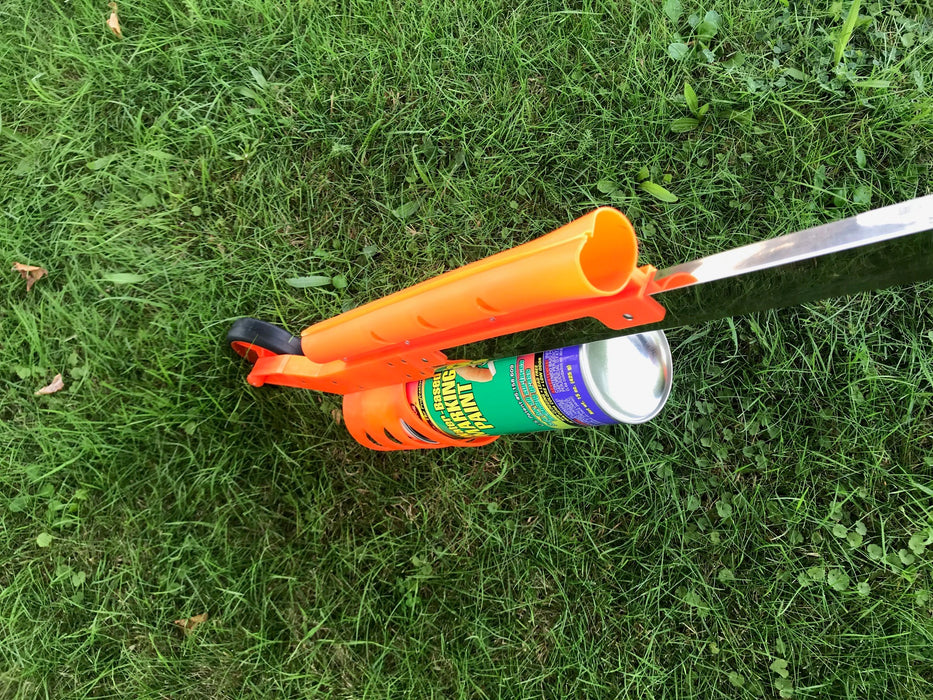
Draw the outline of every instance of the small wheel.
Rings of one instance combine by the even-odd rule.
[[[263,357],[278,355],[303,355],[301,348],[301,339],[293,335],[286,330],[272,324],[253,318],[241,318],[234,322],[227,334],[226,338],[232,350],[252,363]]]

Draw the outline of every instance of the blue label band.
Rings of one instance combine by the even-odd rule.
[[[574,346],[543,352],[544,376],[546,380],[548,392],[562,414],[572,423],[586,426],[616,424],[620,422],[607,414],[600,408],[586,386],[581,368],[579,346]]]

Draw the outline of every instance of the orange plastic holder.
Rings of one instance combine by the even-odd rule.
[[[432,449],[448,447],[479,447],[493,442],[499,436],[487,436],[471,438],[457,438],[440,431],[420,418],[409,403],[404,384],[396,384],[345,395],[343,401],[343,409],[346,427],[357,442],[368,448],[380,451],[390,451],[414,449]]]
[[[276,384],[344,394],[425,378],[447,361],[442,349],[583,317],[592,317],[616,330],[653,323],[664,318],[664,308],[649,296],[660,288],[654,281],[655,268],[647,265],[637,269],[637,240],[629,219],[613,208],[600,208],[538,239],[452,271],[309,327],[302,334],[302,355],[280,355],[258,359],[247,380],[253,385]]]

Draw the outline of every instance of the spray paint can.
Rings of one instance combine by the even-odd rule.
[[[453,437],[468,438],[621,423],[635,424],[649,420],[662,409],[670,393],[672,380],[670,347],[662,330],[541,352],[488,361],[448,365],[438,370],[432,377],[405,385],[409,404],[425,423]],[[425,439],[415,429],[412,437]]]

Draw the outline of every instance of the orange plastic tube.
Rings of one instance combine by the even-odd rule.
[[[325,363],[359,356],[418,340],[420,345],[452,346],[444,342],[450,330],[496,320],[497,316],[584,299],[608,297],[620,292],[629,281],[636,267],[637,245],[635,233],[628,219],[614,208],[600,208],[536,240],[457,269],[309,327],[302,334],[302,350],[307,358],[316,363]]]
[[[450,326],[431,336],[389,346],[380,351],[322,363],[315,362],[303,355],[275,355],[258,358],[248,378],[249,383],[257,387],[267,383],[345,394],[426,378],[448,360],[441,349],[470,343],[475,341],[588,316],[596,319],[613,329],[630,328],[662,320],[666,310],[649,295],[661,287],[653,281],[655,269],[648,265],[635,269],[626,287],[616,295],[579,299],[520,309],[499,318],[457,326],[457,319],[450,318]]]

